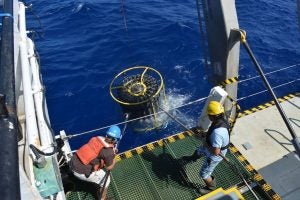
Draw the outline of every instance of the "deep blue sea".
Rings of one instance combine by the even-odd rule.
[[[27,13],[30,24],[27,28],[45,32],[42,37],[35,37],[36,47],[39,53],[43,80],[46,88],[46,95],[51,124],[56,135],[61,130],[65,130],[68,135],[76,134],[118,123],[124,120],[120,107],[111,97],[109,93],[109,85],[116,74],[129,67],[140,65],[153,67],[161,73],[164,79],[167,94],[173,106],[179,106],[207,96],[212,86],[208,82],[204,67],[204,47],[202,46],[197,16],[196,1],[192,0],[181,1],[177,0],[123,0],[124,5],[121,4],[122,0],[63,0],[33,0],[26,3],[32,3],[32,12]],[[247,30],[247,40],[262,67],[265,74],[287,67],[287,70],[280,71],[269,75],[267,77],[277,96],[280,97],[300,90],[300,36],[296,0],[236,0],[236,4],[240,28]],[[184,130],[171,119],[166,128],[158,131],[136,134],[128,126],[120,145],[120,152]],[[238,95],[242,109],[247,109],[272,99],[267,92],[259,93],[265,89],[260,78],[256,78],[239,84]],[[177,109],[173,114],[189,127],[195,126],[204,102],[202,102]],[[258,75],[245,50],[241,47],[241,54],[239,80],[248,79]],[[76,149],[87,141],[92,135],[106,135],[103,130],[70,139],[72,147]],[[32,13],[38,16],[42,25],[38,21]],[[125,15],[127,30],[124,21]]]

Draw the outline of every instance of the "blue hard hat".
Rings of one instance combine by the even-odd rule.
[[[119,127],[115,125],[112,126],[108,129],[106,133],[107,135],[107,136],[115,138],[119,140],[121,136],[121,131]]]

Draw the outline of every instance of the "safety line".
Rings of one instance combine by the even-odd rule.
[[[149,117],[154,116],[154,114],[151,114],[147,115],[140,117],[129,120],[117,123],[102,127],[98,128],[83,132],[77,134],[69,135],[65,138],[68,139],[79,136],[94,132],[101,130],[106,129],[114,125],[122,125],[126,123],[128,123],[142,119]],[[174,108],[169,109],[168,111],[171,111],[188,105],[203,101],[209,97],[203,97],[188,103]],[[164,113],[164,111],[159,111],[155,114],[160,114]]]
[[[113,176],[113,172],[112,171],[111,176],[112,182],[114,186],[116,189],[117,194],[120,199],[122,199],[121,194],[116,184],[116,182]]]
[[[240,176],[240,177],[256,199],[259,200],[259,199],[255,193],[249,185],[244,177],[240,172],[238,168],[234,165],[230,163],[230,162],[226,157],[221,154],[219,155],[229,164],[230,168],[234,167],[237,171],[238,176]],[[161,109],[173,119],[178,123],[183,126],[186,130],[186,131],[190,132],[192,131],[179,121],[166,111],[159,107]],[[234,123],[239,113],[239,106],[234,102],[231,103],[235,103],[237,111],[235,116]],[[233,128],[234,125],[235,124],[231,125],[231,130],[229,131],[229,135],[230,133]],[[232,98],[228,96],[228,97],[232,102],[233,100]],[[177,158],[176,157],[175,154],[173,152],[173,157]],[[183,171],[188,179],[189,179],[187,174]],[[195,146],[197,147],[196,144]],[[167,146],[168,148],[168,145]]]
[[[140,154],[144,152],[145,151],[152,151],[155,147],[159,147],[163,146],[163,141],[174,142],[177,140],[185,139],[188,136],[192,136],[195,132],[197,136],[197,134],[201,134],[202,130],[201,130],[196,127],[192,128],[186,128],[192,131],[186,131],[173,135],[167,137],[142,146],[140,146],[122,153],[118,154],[116,159],[118,160],[118,161],[122,159],[129,158],[136,154]],[[249,110],[246,110],[240,113],[239,118],[245,115],[251,114],[255,111],[258,111],[274,105],[273,104],[271,100],[270,102],[260,105]],[[300,96],[300,93],[296,93],[294,94],[289,94],[289,95],[278,98],[280,102],[286,101],[296,96]],[[242,157],[241,160],[243,160]]]
[[[283,70],[298,66],[300,66],[300,63],[296,64],[293,65],[289,66],[288,66],[284,68],[276,70],[271,72],[265,73],[265,75],[269,75],[275,73],[279,71],[283,71]],[[258,76],[251,77],[247,79],[243,79],[238,82],[240,83],[250,80],[255,79],[261,77],[257,75]]]
[[[193,191],[196,196],[199,194],[196,191],[195,193],[196,186],[197,185],[191,182],[187,172],[185,171],[184,167],[183,167],[181,162],[178,163],[180,167],[183,170],[179,170],[179,172],[184,180],[189,187],[191,185],[194,189]],[[165,141],[163,141],[167,148],[175,159],[178,160],[178,158],[172,149],[169,145],[167,141],[163,140]],[[170,162],[174,162],[173,160]]]
[[[247,115],[254,113],[258,111],[263,110],[274,105],[275,103],[274,101],[270,101],[266,103],[258,106],[256,107],[254,107],[248,110],[244,110],[244,111],[239,113],[238,118],[240,118]],[[283,102],[295,97],[296,96],[300,96],[300,94],[298,93],[293,93],[295,94],[290,94],[277,99],[279,102]]]
[[[236,99],[239,101],[250,97],[263,93],[268,91],[266,90],[264,90],[259,92],[243,97]],[[295,82],[300,80],[300,78],[280,85],[278,85],[274,87],[271,88],[274,89],[275,89],[291,83]]]
[[[145,152],[152,151],[157,147],[161,147],[166,143],[172,143],[178,140],[181,140],[186,138],[187,137],[198,135],[190,132],[195,132],[193,133],[200,131],[196,128],[193,128],[192,131],[186,131],[179,133],[175,135],[169,136],[165,138],[147,144],[127,151],[120,154],[115,157],[118,162],[124,159],[132,158],[135,155],[141,156],[139,155]],[[267,195],[273,200],[281,200],[281,198],[263,178],[261,174],[258,173],[250,163],[239,151],[231,142],[230,145],[229,149],[231,153],[239,162],[244,168],[247,172],[249,172],[255,181],[259,186],[265,193]]]
[[[229,148],[230,152],[234,155],[250,174],[251,174],[255,181],[272,200],[281,200],[281,198],[263,178],[262,175],[257,172],[254,168],[248,161],[239,151],[231,142]]]
[[[121,122],[113,124],[95,129],[94,129],[76,134],[70,135],[69,135],[65,138],[68,139],[79,136],[94,132],[101,130],[106,129],[114,125],[122,125],[126,123],[124,120],[123,122]],[[208,98],[209,97],[203,97],[196,100],[182,105],[171,109],[169,111],[184,107],[195,103],[200,102]],[[250,97],[257,95],[261,93],[267,92],[267,90],[264,90],[262,91],[237,99],[237,101],[243,100]],[[149,117],[154,115],[155,114],[150,114],[141,117],[129,120],[126,122],[128,123],[142,119]],[[276,88],[278,88],[285,85],[295,82],[300,80],[300,79],[296,79],[296,80],[291,81],[287,83],[286,83],[273,87],[273,89]],[[159,114],[164,113],[164,111],[160,111],[156,113]]]
[[[246,31],[241,29],[236,29],[240,34],[240,41],[243,45],[251,60],[254,65],[256,70],[259,74],[262,79],[263,82],[269,93],[274,101],[275,105],[277,108],[285,124],[285,125],[289,131],[289,132],[292,137],[292,141],[293,145],[296,150],[297,154],[300,155],[300,145],[298,141],[299,139],[297,136],[296,132],[288,119],[279,102],[277,99],[278,98],[275,94],[261,67],[256,58],[246,39]]]
[[[194,135],[190,132],[183,132],[176,134],[150,143],[135,148],[124,152],[117,155],[116,157],[116,161],[119,161],[123,159],[131,158],[132,156],[141,154],[144,152],[152,151],[157,147],[161,147],[164,145],[164,141],[169,141],[167,142],[172,143],[176,141],[177,140],[181,140],[187,137],[187,136],[191,136]],[[193,130],[197,132],[196,128],[195,130],[194,128]]]
[[[77,134],[69,135],[65,138],[67,139],[68,137],[68,139],[79,136],[98,131],[109,128],[110,126],[115,125],[121,125],[127,123],[124,121],[122,122],[121,122],[98,128],[83,132]],[[199,102],[206,100],[209,97],[203,97],[190,102],[180,105],[180,106],[169,109],[168,111],[170,111],[184,107]],[[259,92],[243,97],[239,98],[235,101],[237,101],[243,100],[250,97],[255,96],[262,93],[267,92],[267,90],[264,90]],[[147,115],[129,120],[126,122],[132,122],[149,117],[154,116],[154,114],[151,114]],[[272,88],[273,89],[275,89],[281,87],[285,85],[292,84],[290,83],[296,82],[300,80],[300,78],[289,82],[278,85]],[[279,71],[293,67],[298,66],[300,66],[300,62],[299,64],[292,65],[287,67],[283,69],[277,70],[276,71],[267,73],[268,74],[274,73],[278,71]],[[160,111],[156,113],[159,114],[165,113],[163,112],[165,111]],[[247,81],[245,80],[241,80],[237,82],[242,82]],[[256,78],[257,77],[253,77],[248,79],[247,80],[248,80]],[[226,80],[222,82],[227,82]],[[230,79],[232,79],[231,77]]]
[[[240,79],[237,77],[235,77],[229,78],[221,82],[220,85],[224,87],[224,86],[234,83],[240,83],[251,80],[261,77],[259,76],[253,76],[255,77],[251,77],[247,79],[238,80]],[[292,65],[270,72],[264,74],[266,75],[269,75],[274,73],[288,69],[293,67],[300,66],[300,63]]]
[[[163,199],[158,190],[153,179],[152,178],[145,165],[140,155],[138,155],[138,157],[140,160],[144,169],[149,177],[156,191],[156,192],[161,200]]]

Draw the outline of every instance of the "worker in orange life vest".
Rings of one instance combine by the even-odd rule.
[[[118,141],[121,137],[121,129],[117,126],[113,125],[108,129],[106,133],[106,137],[97,136],[90,139],[88,143],[82,146],[74,155],[71,159],[70,164],[70,168],[73,172],[74,176],[81,180],[95,183],[99,185],[99,189],[98,194],[100,194],[103,187],[102,197],[98,197],[105,200],[110,180],[109,174],[105,185],[104,186],[106,172],[102,169],[112,170],[115,164],[115,157],[116,151],[115,147]]]

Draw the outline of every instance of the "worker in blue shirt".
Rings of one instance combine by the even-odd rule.
[[[229,144],[229,125],[227,121],[224,117],[224,107],[219,102],[215,101],[210,101],[207,107],[207,114],[212,123],[205,136],[205,140],[204,145],[197,148],[192,156],[184,156],[182,160],[191,161],[196,161],[199,157],[205,156],[205,160],[200,171],[200,177],[202,178],[206,185],[205,187],[199,189],[199,191],[202,195],[208,193],[216,188],[216,180],[214,176],[211,175],[216,167],[223,159],[219,154],[222,154],[225,158]]]

